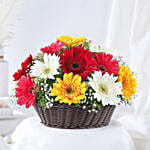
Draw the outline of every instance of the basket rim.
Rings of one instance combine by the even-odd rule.
[[[62,109],[60,108],[65,109],[77,109],[75,108],[79,109],[82,109],[84,110],[88,109],[92,106],[88,105],[87,104],[85,109],[82,108],[84,107],[82,105],[78,106],[73,105],[69,105],[62,103],[64,104],[61,103],[59,104],[55,104],[52,106],[48,108],[46,106],[46,109],[52,109],[50,108],[54,109],[57,108],[58,109]],[[109,105],[103,106],[101,103],[101,107],[100,111],[102,108],[110,107],[113,106],[111,107],[116,107],[116,105]],[[35,103],[35,106],[39,106],[39,107],[43,108],[39,103]]]

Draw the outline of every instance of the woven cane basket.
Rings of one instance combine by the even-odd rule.
[[[96,128],[105,126],[109,124],[111,118],[115,108],[115,106],[111,105],[106,106],[102,106],[100,110],[96,113],[97,112],[88,112],[88,108],[84,109],[80,107],[72,106],[60,105],[56,105],[48,109],[44,110],[39,104],[35,104],[35,109],[37,112],[43,124],[49,127],[59,128],[68,129],[77,129],[92,128]]]

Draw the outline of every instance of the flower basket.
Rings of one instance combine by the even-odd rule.
[[[88,107],[85,109],[84,109],[80,107],[72,106],[60,105],[56,105],[48,109],[44,110],[39,104],[35,104],[35,109],[39,116],[41,120],[42,121],[40,122],[49,127],[59,128],[68,129],[81,129],[92,128],[96,128],[106,126],[109,124],[113,113],[115,109],[115,106],[113,105],[103,106],[97,113],[93,112],[88,113]]]
[[[50,45],[40,49],[41,51],[35,56],[30,55],[21,65],[21,68],[13,76],[16,83],[15,96],[19,105],[25,105],[26,108],[33,106],[37,112],[43,124],[50,127],[69,129],[95,128],[108,125],[116,106],[122,104],[120,103],[130,104],[133,97],[136,92],[137,85],[136,78],[134,78],[134,74],[121,56],[117,56],[106,49],[99,45],[95,45],[84,37],[75,38],[68,36],[62,36]]]

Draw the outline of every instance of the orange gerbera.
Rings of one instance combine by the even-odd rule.
[[[125,99],[126,100],[130,100],[132,96],[136,93],[137,83],[135,78],[133,77],[134,75],[131,71],[127,66],[123,66],[121,65],[120,67],[118,81],[122,83],[123,89],[122,88],[123,95]]]

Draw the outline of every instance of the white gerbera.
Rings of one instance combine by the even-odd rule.
[[[58,69],[60,65],[59,61],[59,57],[55,55],[56,54],[50,55],[44,54],[44,62],[38,61],[40,60],[35,61],[35,63],[31,68],[31,75],[34,76],[41,78],[48,79],[54,79],[54,75],[58,74],[58,70],[56,69]]]
[[[116,54],[112,51],[113,50],[109,48],[102,45],[98,45],[98,44],[91,43],[89,49],[91,52],[102,53],[103,52],[107,54],[112,54],[110,55],[116,56]]]
[[[101,51],[101,46],[96,44],[91,43],[89,49],[91,52],[95,52],[100,53]]]
[[[97,98],[97,101],[101,101],[103,105],[104,106],[109,104],[112,105],[116,105],[120,102],[120,98],[119,98],[116,96],[122,94],[122,86],[120,82],[116,82],[117,78],[118,77],[113,77],[113,73],[112,75],[110,75],[107,73],[106,72],[103,76],[101,72],[102,71],[96,71],[93,75],[93,79],[91,78],[89,78],[89,85],[94,89],[95,93],[94,92],[94,97]]]

